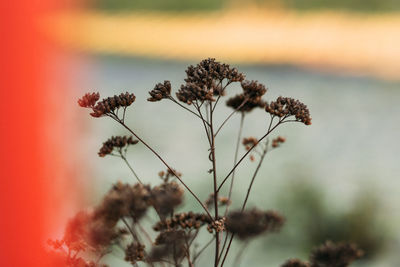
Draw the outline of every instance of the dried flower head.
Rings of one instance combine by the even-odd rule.
[[[150,253],[150,261],[158,261],[169,258],[178,259],[182,258],[185,254],[185,246],[186,240],[190,238],[183,230],[179,230],[171,229],[173,230],[168,230],[160,233],[157,237],[155,241],[155,245],[152,249]]]
[[[241,84],[243,91],[243,93],[237,95],[227,100],[226,105],[232,108],[241,112],[249,112],[256,108],[263,108],[266,106],[266,102],[262,100],[262,96],[267,92],[267,90],[264,85],[255,81],[242,81]]]
[[[262,84],[257,81],[250,81],[246,80],[241,82],[241,86],[243,90],[243,94],[244,96],[249,98],[250,100],[255,102],[260,101],[262,96],[267,92],[267,88]]]
[[[363,251],[358,248],[355,244],[347,243],[335,243],[328,241],[322,245],[316,248],[311,252],[310,259],[311,267],[346,267],[354,261],[362,257]]]
[[[90,247],[98,249],[109,246],[112,241],[119,237],[118,236],[114,229],[105,224],[105,222],[96,218],[93,213],[84,211],[78,213],[68,222],[64,236],[64,241],[67,246],[70,250],[79,251],[83,251]]]
[[[256,209],[245,211],[234,211],[229,213],[226,222],[226,229],[230,232],[235,234],[241,239],[245,239],[257,236],[265,232],[274,232],[280,230],[284,223],[285,219],[281,215],[274,211],[260,211]]]
[[[266,105],[265,110],[273,116],[283,117],[287,117],[294,116],[296,120],[303,123],[307,125],[311,125],[311,119],[309,111],[306,105],[302,103],[298,100],[292,98],[284,97],[279,96],[277,100]]]
[[[172,179],[176,174],[179,177],[183,176],[182,175],[182,173],[174,169],[168,169],[165,171],[160,171],[158,174],[158,175],[166,184],[172,176]]]
[[[283,137],[279,136],[278,137],[272,140],[272,146],[273,148],[277,148],[280,144],[285,142],[287,140]]]
[[[103,144],[98,153],[99,156],[102,157],[112,153],[114,149],[115,148],[120,150],[124,147],[128,147],[130,145],[134,145],[138,143],[138,140],[134,140],[132,136],[113,136],[110,138],[105,142]]]
[[[215,232],[216,233],[222,232],[226,230],[225,225],[226,218],[225,217],[213,221],[207,226],[207,230],[211,233]]]
[[[178,206],[182,203],[184,190],[180,185],[175,182],[170,182],[168,183],[164,183],[158,186],[154,187],[151,191],[151,201],[154,207],[160,215],[166,216],[173,212],[174,208]]]
[[[189,229],[193,229],[191,228],[197,229],[204,225],[204,224],[208,224],[212,222],[211,221],[209,217],[205,214],[204,214],[189,212],[188,213],[184,212],[185,213],[180,213],[174,214],[173,218],[163,220],[158,222],[153,228],[156,231],[160,231],[169,230],[174,228]]]
[[[136,184],[132,186],[128,184],[117,183],[113,187],[107,194],[104,198],[102,204],[95,209],[95,216],[98,218],[102,218],[106,223],[112,227],[116,224],[121,217],[125,216],[129,216],[136,220],[140,219],[145,213],[150,204],[150,190],[149,186],[144,185],[140,184]]]
[[[82,98],[78,100],[78,104],[83,107],[90,108],[92,109],[92,113],[89,114],[94,117],[100,117],[106,115],[115,115],[115,111],[122,107],[125,108],[129,106],[134,102],[136,98],[134,94],[130,94],[127,92],[119,95],[115,95],[111,97],[106,98],[98,102],[99,97],[98,93],[85,94]]]
[[[309,263],[308,262],[304,262],[298,259],[291,259],[287,261],[280,267],[310,267]]]
[[[230,68],[230,66],[226,64],[222,64],[211,58],[200,61],[200,63],[195,66],[190,65],[186,71],[187,77],[185,80],[186,84],[181,86],[180,90],[176,94],[178,99],[183,102],[190,104],[197,100],[201,102],[204,101],[214,101],[213,96],[224,94],[223,89],[221,86],[222,81],[226,79],[228,84],[230,83],[244,80],[244,75],[235,68]]]
[[[98,100],[99,100],[100,96],[100,95],[97,91],[97,93],[92,92],[94,93],[87,93],[80,99],[78,101],[79,106],[86,108],[93,108]]]
[[[205,203],[206,207],[209,208],[209,209],[214,207],[214,193],[211,193],[204,203]],[[218,204],[221,206],[227,205],[231,204],[231,200],[227,197],[222,196],[218,196]]]
[[[164,81],[164,83],[159,83],[155,86],[153,90],[149,92],[149,93],[151,97],[147,99],[148,101],[153,102],[159,101],[166,98],[169,98],[171,94],[171,85],[170,81]]]
[[[248,138],[243,138],[242,143],[245,146],[246,150],[250,150],[250,148],[258,144],[258,139],[254,137],[246,137]]]
[[[125,250],[125,261],[127,261],[134,265],[139,261],[144,261],[145,257],[145,247],[143,244],[137,243],[130,243]]]

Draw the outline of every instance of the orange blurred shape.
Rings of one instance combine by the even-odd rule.
[[[52,175],[56,174],[58,170],[53,167],[51,157],[45,157],[45,148],[49,145],[43,132],[49,114],[57,114],[52,110],[47,109],[46,101],[48,93],[46,86],[45,65],[52,60],[52,55],[55,51],[41,34],[38,28],[38,20],[47,13],[56,9],[69,7],[72,3],[63,3],[47,0],[19,0],[17,1],[0,1],[0,56],[0,112],[0,136],[1,147],[0,160],[1,167],[0,200],[1,211],[0,228],[0,266],[9,267],[30,266],[61,266],[46,250],[46,240],[51,220],[58,214],[50,214],[50,205],[49,196],[60,193],[50,187]]]

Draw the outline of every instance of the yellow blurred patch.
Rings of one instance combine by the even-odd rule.
[[[400,81],[400,14],[390,14],[380,15],[324,12],[314,13],[301,13],[282,11],[270,11],[251,9],[231,9],[219,12],[207,13],[120,13],[113,14],[91,11],[59,14],[46,22],[50,34],[59,42],[70,47],[90,52],[175,59],[201,59],[207,57],[215,57],[219,60],[240,63],[288,64],[339,70],[371,75]]]

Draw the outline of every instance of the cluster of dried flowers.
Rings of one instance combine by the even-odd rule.
[[[240,240],[246,242],[264,234],[277,232],[283,227],[285,220],[284,216],[275,211],[261,210],[254,208],[246,209],[247,201],[259,169],[267,153],[285,142],[285,138],[278,136],[269,143],[270,134],[280,125],[288,121],[301,122],[309,126],[312,120],[305,104],[291,98],[280,97],[275,101],[268,103],[262,99],[268,89],[264,85],[256,81],[246,81],[244,74],[226,64],[219,63],[214,59],[205,59],[195,66],[189,66],[186,73],[185,83],[181,85],[174,98],[171,93],[171,84],[168,80],[158,84],[149,93],[148,101],[153,102],[168,99],[200,119],[209,145],[209,159],[211,167],[208,172],[211,178],[209,197],[204,201],[182,180],[182,174],[178,172],[131,128],[125,124],[125,111],[135,100],[134,94],[126,93],[100,100],[99,93],[87,93],[77,102],[80,106],[92,109],[91,115],[95,117],[108,116],[125,128],[133,136],[116,136],[107,140],[100,149],[98,156],[116,155],[122,158],[140,183],[130,184],[116,183],[103,198],[102,202],[91,210],[79,212],[68,224],[62,240],[50,241],[50,245],[65,256],[64,265],[69,266],[105,266],[100,263],[103,256],[117,249],[122,249],[125,255],[124,260],[135,266],[141,263],[151,266],[181,266],[186,262],[191,267],[196,265],[200,256],[214,243],[213,261],[206,266],[223,267],[229,254],[232,242],[235,236]],[[328,243],[312,252],[309,263],[298,260],[289,260],[282,267],[305,266],[320,267],[324,266],[339,267],[346,266],[361,255],[358,249],[352,245]],[[216,164],[216,139],[222,127],[236,113],[242,114],[233,166],[226,176],[218,176]],[[129,145],[136,145],[139,141],[156,156],[167,169],[158,173],[161,183],[154,186],[142,183],[125,156]],[[243,160],[248,157],[256,162],[255,154],[259,156],[257,166],[240,209],[230,211],[232,189],[234,185],[234,176],[237,168]],[[253,110],[258,108],[264,110],[271,115],[265,117],[270,120],[269,127],[261,137],[249,137],[243,139],[244,150],[243,155],[238,157],[244,118]],[[234,110],[219,126],[213,117],[220,98],[227,94],[227,86],[239,81],[243,92],[227,100],[226,105]],[[184,199],[184,192],[188,192],[199,204],[200,212],[187,211],[183,212],[178,210]],[[198,236],[205,234],[211,235],[212,239],[200,247]],[[221,189],[225,187],[230,180],[229,196],[222,195]],[[92,252],[90,260],[84,252]],[[118,114],[119,108],[123,108],[123,114]]]
[[[328,241],[322,245],[313,249],[311,253],[308,261],[302,261],[298,259],[291,259],[282,265],[282,267],[345,267],[350,265],[354,261],[362,257],[364,252],[358,248],[355,244],[351,243],[335,243]]]

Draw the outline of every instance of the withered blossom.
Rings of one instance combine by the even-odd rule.
[[[80,99],[78,101],[79,106],[86,108],[93,108],[98,100],[99,100],[100,96],[100,95],[97,91],[97,93],[92,92],[94,93],[87,93]]]
[[[169,230],[174,228],[189,229],[193,229],[191,228],[197,229],[204,225],[204,224],[208,224],[212,222],[211,221],[209,217],[205,214],[196,213],[190,212],[183,212],[185,213],[180,213],[176,214],[171,218],[160,221],[152,228],[156,231],[158,231]]]
[[[200,61],[200,63],[195,66],[190,65],[186,71],[187,77],[185,80],[186,84],[182,85],[180,89],[176,94],[178,99],[183,102],[190,105],[195,101],[214,101],[213,96],[223,95],[222,81],[226,79],[228,84],[234,82],[244,81],[244,75],[235,68],[231,68],[229,65],[220,63],[211,58]]]
[[[89,114],[94,117],[100,117],[106,115],[111,115],[111,114],[115,115],[115,111],[122,107],[125,108],[129,106],[134,102],[136,98],[134,94],[126,92],[119,95],[115,95],[111,97],[106,98],[100,101],[96,101],[100,98],[99,97],[98,93],[85,94],[82,98],[78,100],[78,104],[83,107],[90,108],[92,109],[92,113]]]
[[[150,253],[150,260],[155,262],[160,261],[164,259],[170,258],[177,259],[175,260],[182,258],[185,254],[185,245],[186,241],[189,237],[183,230],[179,230],[171,229],[173,230],[168,230],[160,233],[157,237],[155,241],[155,245],[152,249]]]
[[[218,219],[211,222],[207,227],[208,232],[211,233],[215,232],[216,233],[222,232],[226,230],[226,228],[225,224],[226,218],[224,217],[219,219]]]
[[[242,143],[245,147],[246,150],[250,150],[250,148],[258,144],[258,139],[255,137],[246,137],[248,138],[243,138]]]
[[[145,259],[145,247],[143,244],[137,243],[134,242],[127,246],[127,247],[125,250],[125,261],[129,262],[133,265],[137,263],[139,261],[144,261]]]
[[[222,196],[218,196],[218,203],[221,207],[222,206],[226,205],[231,204],[231,200],[227,197]],[[214,204],[214,195],[213,193],[209,195],[209,196],[204,203],[209,208],[213,208]]]
[[[85,211],[81,211],[74,216],[68,223],[66,229],[63,240],[67,246],[72,250],[79,251],[83,251],[90,247],[95,248],[99,250],[110,245],[112,241],[118,238],[118,236],[114,229],[109,227],[104,221],[100,219],[95,217],[93,213]]]
[[[282,265],[280,266],[282,267],[310,267],[309,263],[307,262],[302,261],[298,259],[291,259],[287,261]]]
[[[182,175],[182,173],[174,169],[173,170],[169,169],[165,170],[167,171],[160,171],[158,174],[158,175],[166,184],[172,176],[172,179],[176,174],[179,177],[183,176]]]
[[[292,98],[284,97],[279,96],[277,100],[269,103],[267,103],[265,110],[269,113],[274,116],[282,117],[286,117],[295,116],[296,121],[302,122],[306,125],[311,125],[311,119],[309,111],[306,105],[299,101]]]
[[[364,252],[358,248],[355,244],[349,243],[335,243],[328,241],[322,245],[312,250],[310,258],[311,267],[346,267],[354,261],[362,257]]]
[[[151,102],[156,102],[166,98],[169,98],[171,95],[171,85],[170,81],[164,81],[164,83],[157,83],[153,90],[149,92],[150,96],[147,100]]]
[[[181,204],[183,200],[183,196],[184,190],[180,185],[175,182],[167,182],[169,183],[164,183],[158,186],[155,186],[151,191],[151,202],[153,206],[157,211],[160,215],[165,216],[171,214],[175,208]]]
[[[279,136],[278,137],[272,140],[272,144],[271,145],[273,148],[277,148],[280,144],[285,142],[286,140],[286,138]]]
[[[243,93],[237,95],[227,100],[226,105],[232,108],[241,112],[249,112],[256,108],[263,108],[266,106],[266,102],[262,100],[262,96],[267,92],[267,90],[264,85],[255,81],[246,81],[248,80],[240,82],[243,90]]]
[[[274,211],[262,211],[255,209],[244,211],[234,211],[229,213],[226,220],[226,230],[237,235],[241,239],[251,238],[266,232],[275,232],[279,230],[283,226],[285,219],[281,215]]]
[[[136,220],[140,219],[146,212],[150,204],[150,187],[145,185],[139,184],[140,183],[133,185],[118,183],[113,186],[113,187],[107,194],[104,198],[102,204],[95,209],[95,216],[99,218],[103,218],[107,224],[113,227],[117,223],[120,218],[125,216],[129,216]]]
[[[120,149],[121,149],[130,145],[134,145],[138,143],[138,140],[134,140],[132,136],[113,136],[110,138],[105,142],[103,144],[98,153],[99,156],[102,157],[112,153],[115,148]]]

